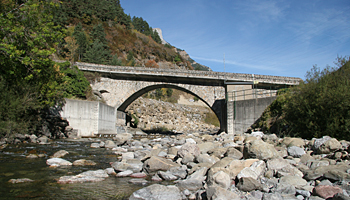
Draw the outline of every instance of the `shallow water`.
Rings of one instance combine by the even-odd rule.
[[[58,184],[57,181],[61,176],[71,175],[75,175],[88,170],[104,169],[110,167],[109,163],[117,161],[117,156],[110,150],[102,148],[98,149],[90,148],[91,142],[85,141],[78,142],[74,141],[56,140],[50,144],[44,145],[30,144],[10,145],[0,151],[0,199],[126,199],[135,191],[143,187],[128,183],[129,178],[117,178],[112,175],[102,182],[88,183],[64,184]],[[62,158],[72,162],[79,159],[92,160],[98,164],[94,166],[75,166],[52,168],[46,165],[46,161],[49,157],[59,150],[65,150],[70,153]],[[16,179],[18,178],[28,178],[34,180],[34,182],[13,184],[8,182],[11,179]],[[45,154],[46,156],[42,158],[25,158],[29,154]]]

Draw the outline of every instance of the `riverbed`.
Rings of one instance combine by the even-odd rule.
[[[57,181],[61,176],[76,175],[82,172],[89,170],[105,169],[111,167],[109,163],[117,161],[117,155],[108,149],[100,148],[95,149],[90,147],[91,141],[84,139],[79,141],[59,140],[52,141],[50,144],[42,145],[32,143],[15,145],[9,145],[4,149],[0,150],[0,199],[127,199],[135,191],[144,187],[128,183],[129,178],[118,178],[112,175],[102,182],[66,184],[58,184]],[[98,164],[94,166],[75,166],[51,168],[46,164],[46,160],[50,158],[53,154],[60,150],[65,150],[70,153],[63,158],[71,162],[80,159],[92,160]],[[8,182],[11,179],[17,179],[20,178],[28,178],[34,180],[34,182],[12,184]],[[45,157],[37,158],[25,158],[30,154],[43,154]]]

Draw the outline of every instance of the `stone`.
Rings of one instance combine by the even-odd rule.
[[[170,181],[175,180],[179,179],[177,178],[179,177],[175,176],[172,174],[168,172],[158,171],[157,173],[159,177],[160,177],[164,180]]]
[[[338,193],[334,195],[332,199],[333,200],[350,200],[350,197],[345,195],[346,194],[340,193]]]
[[[329,165],[329,161],[325,160],[309,160],[308,162],[307,160],[306,166],[307,166],[311,169],[315,169],[321,166],[327,166]]]
[[[82,159],[81,159],[74,161],[72,164],[75,166],[90,166],[98,164],[94,162],[94,161]]]
[[[143,167],[143,168],[147,173],[151,173],[159,171],[166,171],[173,167],[177,167],[180,166],[180,165],[169,160],[161,157],[156,156],[152,156],[152,157],[144,162]]]
[[[245,144],[243,154],[245,159],[250,158],[255,158],[261,160],[265,160],[279,157],[279,155],[273,145],[266,143],[261,140],[255,140],[253,141]]]
[[[93,148],[100,148],[100,144],[98,143],[91,143],[90,147]]]
[[[208,200],[230,200],[239,199],[239,196],[233,192],[230,191],[226,189],[222,188],[218,186],[210,186],[206,191],[207,196]]]
[[[148,184],[149,182],[147,180],[139,178],[135,178],[137,179],[131,179],[127,182],[137,185],[142,185],[143,186]]]
[[[38,137],[34,134],[30,135],[30,142],[33,143],[37,143],[37,141]]]
[[[301,148],[296,146],[292,146],[287,148],[288,154],[289,155],[295,158],[299,158],[303,155],[306,154],[304,150],[304,149]]]
[[[297,176],[284,176],[280,178],[279,183],[282,184],[289,184],[297,188],[300,187],[307,185],[307,181],[301,177]]]
[[[128,133],[122,133],[120,134],[116,134],[114,138],[113,136],[113,140],[115,144],[115,145],[119,146],[124,144],[128,141],[132,139],[133,135],[132,137],[132,134]]]
[[[243,177],[250,177],[254,179],[258,179],[258,177],[264,173],[266,168],[266,165],[264,161],[259,160],[259,161],[254,162],[252,165],[243,169],[237,174],[237,178],[239,179]]]
[[[53,158],[59,158],[63,157],[68,154],[69,154],[69,152],[65,150],[62,150],[58,151],[51,156]]]
[[[150,200],[152,199],[157,200],[155,199],[164,200],[182,200],[182,196],[180,190],[175,186],[170,186],[172,185],[166,186],[158,184],[154,184],[136,191],[129,197],[129,200]]]
[[[280,177],[286,175],[295,175],[301,177],[303,177],[303,173],[295,167],[290,164],[287,160],[280,158],[276,158],[267,161],[267,169],[275,171],[278,175]]]
[[[108,176],[108,174],[103,170],[96,170],[94,171],[90,170],[92,171],[87,171],[82,173],[75,176],[66,176],[60,177],[58,181],[57,182],[61,184],[74,183],[94,182],[97,182],[105,180]]]
[[[48,141],[49,140],[47,136],[43,136],[39,138],[37,138],[37,142],[39,142],[39,144],[49,144]]]
[[[30,154],[26,156],[26,158],[30,158],[30,159],[34,158],[38,158],[40,157],[36,154]]]
[[[134,173],[130,175],[130,177],[135,178],[146,178],[147,176],[145,173],[141,172],[137,173]]]
[[[61,158],[51,158],[47,160],[46,163],[47,165],[55,167],[58,166],[71,166],[72,164],[72,163],[68,161]]]
[[[316,186],[313,191],[313,194],[321,197],[325,199],[331,198],[332,197],[336,194],[339,193],[343,193],[343,190],[340,188],[335,186],[321,185],[320,186]]]
[[[246,167],[250,167],[254,162],[258,161],[258,159],[253,159],[239,160],[235,160],[232,158],[224,157],[226,158],[224,158],[217,162],[212,166],[211,166],[209,171],[210,175],[214,174],[219,171],[223,171],[228,174],[229,174],[231,179],[235,179],[238,173]]]
[[[197,144],[198,148],[199,146],[200,152],[201,153],[203,154],[206,153],[211,150],[215,148],[216,147],[213,142],[203,142],[205,143]]]
[[[187,169],[186,165],[181,165],[183,166],[178,166],[172,167],[166,172],[170,173],[175,176],[182,179],[186,178],[187,174]]]
[[[135,152],[125,152],[127,153],[122,153],[122,160],[126,160],[133,159],[135,158],[134,153]]]
[[[260,182],[255,179],[254,179],[250,177],[244,177],[240,178],[236,186],[239,190],[246,192],[249,192],[255,190],[262,190],[263,187],[262,186]]]
[[[283,194],[289,194],[294,195],[296,194],[296,190],[294,186],[290,184],[286,183],[281,183],[279,184],[278,184],[276,188],[273,191],[273,192]]]
[[[183,180],[178,181],[176,185],[178,187],[182,190],[188,189],[188,190],[192,191],[196,191],[202,188],[203,187],[203,183],[206,178],[205,174],[207,173],[208,169],[209,168],[203,167],[195,172],[185,179]]]
[[[263,196],[262,200],[280,200],[284,199],[281,194],[277,193],[264,193]]]
[[[228,148],[223,147],[221,148],[216,148],[209,151],[208,150],[208,154],[211,154],[209,155],[214,156],[220,159],[223,157],[224,157],[225,153],[226,153]]]
[[[106,140],[105,143],[104,147],[107,148],[113,149],[114,148],[117,146],[112,140]]]
[[[21,178],[17,179],[11,179],[7,182],[15,184],[18,183],[35,182],[34,181],[34,180],[27,178]]]
[[[127,171],[123,171],[116,174],[116,177],[126,177],[131,175],[132,173],[133,175],[133,171],[131,170],[125,170]]]
[[[195,160],[196,162],[201,163],[209,163],[213,164],[217,162],[219,159],[215,157],[211,156],[210,156],[207,154],[201,154],[199,155],[195,158]]]
[[[237,148],[231,147],[229,148],[228,148],[224,155],[226,157],[228,157],[239,160],[243,158],[243,153],[236,149]]]
[[[338,140],[334,138],[330,138],[332,139],[326,141],[322,144],[321,144],[317,150],[318,153],[323,154],[327,154],[332,153],[342,148],[342,146]]]
[[[136,159],[128,159],[130,160],[125,160],[120,162],[116,162],[112,163],[112,167],[118,172],[129,170],[131,170],[135,173],[139,172],[141,171],[143,167],[143,163],[140,160]]]
[[[181,163],[185,165],[189,163],[194,161],[195,157],[191,154],[187,154],[182,158]]]
[[[227,189],[229,188],[231,184],[231,180],[229,175],[226,173],[222,171],[220,171],[210,176],[208,176],[207,180],[208,186],[219,186],[225,189]]]
[[[305,146],[305,143],[303,139],[301,138],[297,138],[285,137],[282,142],[286,147],[290,147],[294,146],[299,147],[301,148]]]
[[[190,143],[186,143],[178,150],[177,154],[179,157],[184,158],[186,154],[190,154],[194,156],[194,157],[199,155],[200,154],[200,150],[198,146],[196,144]]]
[[[105,171],[108,175],[116,175],[116,173],[114,169],[112,168],[106,168]]]

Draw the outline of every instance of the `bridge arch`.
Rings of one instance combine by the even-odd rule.
[[[126,99],[117,109],[119,111],[125,112],[128,106],[137,99],[144,94],[150,91],[152,91],[159,88],[167,88],[176,89],[190,94],[196,97],[205,103],[215,114],[220,122],[221,124],[221,118],[219,114],[220,113],[217,113],[215,109],[213,109],[211,105],[207,102],[200,96],[193,92],[187,89],[176,85],[170,84],[156,84],[148,86],[147,86],[139,90]]]

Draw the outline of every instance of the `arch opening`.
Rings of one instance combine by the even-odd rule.
[[[144,113],[139,110],[138,112],[135,110],[136,113],[132,110],[131,114],[129,106],[132,105],[134,110],[134,104],[138,104],[139,102],[135,100],[144,98],[142,101],[144,101],[146,106],[152,107],[152,104],[156,104],[160,103],[154,99],[145,98],[146,94],[156,93],[155,91],[162,89],[163,93],[169,90],[164,90],[161,88],[171,89],[175,89],[176,95],[175,96],[176,100],[180,100],[177,97],[179,92],[176,90],[183,91],[179,93],[187,96],[187,102],[192,95],[192,101],[198,101],[197,106],[200,109],[194,112],[196,116],[202,113],[201,119],[203,124],[208,124],[208,126],[215,123],[208,123],[207,117],[209,118],[209,122],[214,122],[216,118],[218,122],[215,129],[217,132],[221,124],[220,119],[215,111],[210,104],[206,102],[203,98],[191,91],[185,88],[179,86],[168,84],[159,84],[155,85],[151,85],[141,89],[133,94],[122,103],[116,110],[124,112],[129,111],[131,115]],[[159,109],[163,111],[159,113],[163,117],[165,112],[168,116],[167,109],[171,114],[175,115],[172,120],[178,122],[180,116],[176,115],[184,115],[191,116],[193,113],[182,113],[174,112],[169,108],[173,108],[175,104],[170,105],[168,104],[168,108],[163,108],[163,107],[167,102],[163,102]],[[169,125],[165,119],[165,125],[168,127],[173,125],[171,121]],[[136,116],[130,116],[129,119],[139,120],[134,118]],[[144,122],[140,128],[145,128],[144,125],[148,122]],[[180,104],[176,102],[176,106],[186,106],[181,104]],[[162,127],[159,127],[157,131],[162,131]],[[201,106],[198,106],[199,102],[203,102]],[[150,105],[146,105],[150,102],[148,101],[152,101]],[[144,119],[150,117],[147,116],[142,118]],[[156,114],[152,113],[153,118]],[[148,125],[145,129],[149,129]],[[149,125],[151,123],[148,121]],[[156,110],[159,108],[155,108]],[[153,120],[152,118],[152,122],[154,122]],[[144,110],[145,108],[141,109]],[[191,103],[194,104],[196,103]]]

